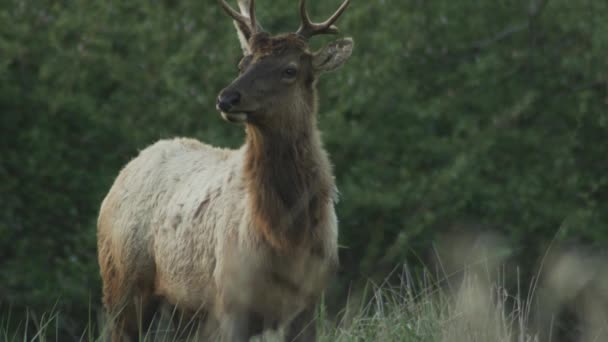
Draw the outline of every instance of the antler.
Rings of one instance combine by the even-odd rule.
[[[313,23],[310,18],[306,9],[306,0],[300,0],[300,13],[302,22],[300,27],[296,33],[307,39],[315,35],[322,34],[333,34],[338,33],[338,28],[332,24],[341,16],[341,15],[348,6],[350,4],[350,0],[345,0],[335,13],[328,19],[324,22],[320,23]]]
[[[249,17],[242,14],[234,9],[224,0],[219,0],[222,7],[227,14],[231,17],[239,24],[249,29],[251,35],[253,35],[257,32],[261,30],[261,26],[256,22],[255,9],[255,0],[249,0]],[[240,1],[238,5],[241,5]]]

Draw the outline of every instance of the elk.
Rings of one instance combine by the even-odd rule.
[[[330,18],[320,23],[312,22],[307,12],[305,0],[298,2],[302,23],[296,32],[272,35],[264,31],[256,19],[254,0],[239,0],[239,11],[234,9],[223,0],[219,0],[222,9],[233,19],[244,55],[239,64],[240,75],[218,95],[216,106],[224,120],[245,125],[246,136],[244,146],[235,150],[216,148],[193,139],[179,138],[159,141],[143,150],[123,168],[101,205],[98,221],[98,256],[103,285],[103,300],[106,311],[113,318],[112,341],[136,340],[141,327],[150,324],[160,303],[168,303],[200,320],[200,333],[210,340],[244,341],[267,330],[282,329],[287,340],[308,341],[316,339],[314,316],[315,305],[338,266],[338,230],[334,204],[337,192],[328,155],[323,147],[317,123],[317,102],[316,83],[320,74],[338,68],[350,57],[353,47],[352,38],[339,39],[314,52],[310,50],[308,40],[315,35],[338,33],[335,23],[351,1],[346,0]]]

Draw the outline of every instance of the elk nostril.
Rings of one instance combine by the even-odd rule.
[[[217,103],[217,107],[221,110],[226,112],[231,110],[233,106],[235,106],[239,104],[241,97],[240,93],[238,92],[226,92],[221,94],[218,98]]]
[[[221,101],[218,103],[218,107],[219,107],[221,111],[225,112],[229,112],[232,106],[229,103]]]

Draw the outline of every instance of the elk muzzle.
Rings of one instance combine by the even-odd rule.
[[[238,112],[238,106],[241,100],[241,95],[238,91],[230,90],[223,90],[217,98],[216,107],[221,113],[222,117],[227,121],[234,123],[239,123],[243,122],[247,120],[247,114],[242,112]]]
[[[217,108],[224,112],[230,112],[236,106],[240,103],[241,96],[239,92],[235,91],[228,91],[224,90],[219,94],[217,101]]]

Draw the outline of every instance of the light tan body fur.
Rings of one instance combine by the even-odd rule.
[[[129,301],[140,300],[145,303],[150,297],[160,297],[186,311],[209,313],[206,330],[213,332],[226,311],[250,312],[263,317],[265,324],[286,324],[298,313],[315,302],[337,264],[337,224],[332,201],[325,204],[326,220],[319,222],[317,229],[318,239],[324,246],[301,245],[283,256],[263,240],[252,225],[253,220],[243,172],[245,149],[231,150],[214,148],[191,139],[176,139],[160,141],[144,150],[122,170],[102,205],[98,223],[100,267],[104,281],[104,304],[110,309],[132,305]]]

